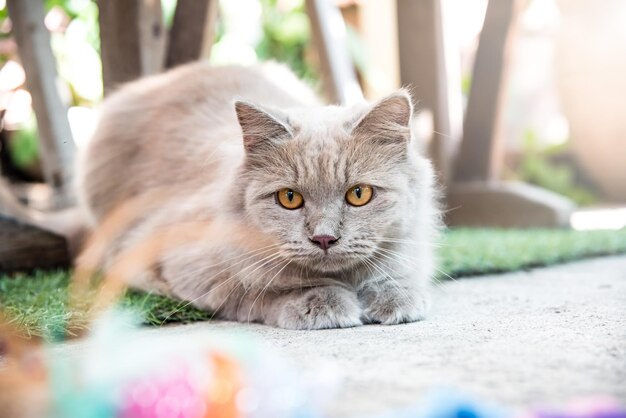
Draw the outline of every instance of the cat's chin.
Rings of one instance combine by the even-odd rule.
[[[307,257],[300,257],[292,261],[301,266],[324,273],[329,273],[340,272],[346,269],[352,268],[362,262],[361,259],[354,256],[339,254],[329,254],[314,255]]]

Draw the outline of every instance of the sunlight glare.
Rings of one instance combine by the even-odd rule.
[[[570,218],[570,223],[573,229],[578,230],[618,230],[626,227],[626,208],[612,208],[610,209],[590,209],[578,211],[572,214]]]

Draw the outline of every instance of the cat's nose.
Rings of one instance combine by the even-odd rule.
[[[313,236],[310,240],[312,243],[318,246],[323,250],[326,252],[332,245],[336,244],[339,239],[333,236],[327,235],[316,235],[318,236]]]

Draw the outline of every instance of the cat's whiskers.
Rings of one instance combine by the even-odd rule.
[[[444,271],[436,267],[434,267],[435,270],[446,277],[448,279],[452,281],[457,281],[457,279],[453,277]]]
[[[213,151],[204,159],[203,163],[204,167],[208,167],[210,164],[219,162],[225,160],[224,156],[219,158],[214,158],[218,151],[220,151],[218,147],[215,147]]]
[[[380,242],[387,243],[395,243],[412,245],[417,246],[429,246],[438,248],[442,248],[442,245],[429,241],[421,241],[406,239],[387,238],[383,237],[372,237],[371,240],[378,243]]]
[[[239,280],[244,290],[238,304],[237,311],[238,312],[240,308],[241,303],[249,291],[255,287],[253,286],[249,286],[247,287],[243,286],[244,281],[249,277],[260,269],[269,264],[277,258],[272,259],[267,261],[245,276]],[[218,313],[220,308],[229,300],[231,295],[239,288],[235,285],[223,299],[221,303],[215,308],[213,313],[210,319],[213,319],[216,314]],[[267,270],[269,273],[281,264],[276,264]],[[237,274],[227,279],[230,281],[235,278]],[[254,280],[253,282],[257,281],[265,275],[261,274],[258,279]]]
[[[387,249],[379,248],[377,251],[377,255],[381,256],[393,262],[401,265],[406,268],[417,268],[419,267],[415,264],[403,254]],[[439,283],[438,283],[433,280],[432,284],[438,288],[442,288]],[[392,255],[388,255],[378,251],[383,249]],[[389,266],[392,270],[397,273],[397,272],[393,267]],[[399,257],[402,260],[398,260]]]
[[[250,290],[254,288],[254,283],[264,276],[262,274],[260,277],[254,280],[250,286],[246,287],[244,285],[244,291],[239,301],[237,311],[238,312],[241,304],[243,300]],[[245,280],[260,269],[275,260],[276,258],[271,259],[273,260],[269,260],[247,274],[242,278],[240,280],[241,283],[245,283]],[[225,301],[229,298],[233,291],[231,291],[217,309],[222,306]],[[266,273],[270,272],[281,264],[277,264],[271,267]],[[282,257],[286,256],[283,254],[278,254]]]
[[[369,277],[374,277],[376,276],[369,264],[367,258],[363,256],[358,256],[359,259],[367,269],[369,274]],[[369,283],[375,283],[379,292],[382,290],[382,289],[378,281],[374,281]],[[365,284],[370,284],[368,283],[362,283]]]
[[[385,256],[393,261],[398,262],[400,259],[408,264],[404,265],[413,268],[417,268],[418,266],[415,261],[408,257],[408,256],[397,251],[381,247],[378,247],[375,251],[378,255]]]
[[[237,277],[240,274],[247,269],[261,262],[264,262],[254,270],[250,272],[243,278],[239,280],[239,284],[242,284],[244,280],[248,277],[253,274],[261,268],[274,261],[278,258],[280,258],[281,254],[276,253],[258,261],[249,266],[246,267],[231,276],[223,282],[219,284],[215,287],[204,293],[200,298],[208,296],[212,291],[222,286],[233,282]],[[218,314],[220,309],[223,305],[238,288],[237,286],[233,286],[233,287],[223,299],[221,303],[217,307],[212,309],[212,314],[209,318],[211,321]],[[244,288],[244,296],[249,289]],[[198,299],[197,297],[194,301]]]
[[[386,279],[384,281],[380,281],[379,287],[381,287],[381,289],[384,284],[388,284],[392,286],[396,289],[398,293],[404,300],[408,302],[412,302],[413,298],[410,294],[408,290],[399,283],[397,279],[387,272],[385,275]],[[396,273],[395,272],[392,268],[392,273]],[[375,265],[377,263],[371,262]]]
[[[299,285],[300,291],[300,293],[303,294],[303,289],[302,291],[303,284],[303,280],[304,264],[300,264],[300,269],[299,267],[298,275],[300,286]]]
[[[397,257],[401,259],[405,262],[404,267],[415,268],[420,268],[414,261],[410,259],[405,255],[395,251],[383,248],[379,248],[376,250],[380,256],[382,256],[391,258],[389,255]],[[445,289],[440,283],[436,281],[436,278],[433,278],[432,283],[435,286],[441,289]],[[446,274],[439,270],[439,269],[434,268],[443,274]],[[398,262],[397,258],[392,260]],[[452,280],[456,280],[449,276],[448,276]],[[388,255],[383,254],[385,251]]]
[[[245,258],[234,263],[229,264],[228,266],[214,274],[208,278],[198,283],[198,287],[203,284],[209,282],[213,279],[221,274],[226,272],[234,267],[254,258],[264,255],[262,259],[243,269],[244,270],[255,265],[261,261],[278,253],[275,251],[275,247],[280,244],[268,246],[270,247],[263,250],[259,249],[239,256]],[[195,269],[186,270],[188,275],[196,275],[205,271],[212,267],[224,264],[223,262],[222,262],[207,266],[199,266]],[[207,294],[205,292],[199,296],[200,298]],[[263,254],[273,250],[272,254]],[[218,288],[221,284],[215,287]],[[239,258],[236,257],[232,259]]]
[[[238,275],[260,263],[264,263],[252,272],[250,274],[258,270],[258,269],[282,256],[282,254],[278,251],[266,256],[259,260],[245,267],[222,282],[211,288],[197,297],[190,300],[181,306],[172,311],[162,322],[163,325],[171,316],[197,301],[208,296],[213,292],[226,285],[236,279]],[[246,259],[232,265],[211,276],[209,279],[204,282],[208,282],[221,274],[252,257]],[[215,315],[221,305],[215,309],[211,318]],[[250,275],[246,275],[247,278]]]
[[[406,261],[410,263],[413,263],[413,261],[407,258],[405,255],[395,251],[388,249],[384,248],[380,248],[377,250],[383,251],[402,258]],[[455,281],[457,280],[453,277],[449,275],[449,274],[438,268],[433,266],[434,269],[441,274],[447,277],[450,280]]]
[[[374,260],[370,259],[364,259],[365,263],[370,265],[374,268],[385,277],[389,280],[384,280],[394,286],[395,286],[399,293],[407,300],[411,300],[411,297],[406,290],[402,288],[396,279],[395,279],[380,266],[376,264]]]
[[[257,266],[253,270],[249,272],[243,277],[238,280],[246,290],[245,281],[246,279],[259,270],[277,259],[283,257],[283,254],[279,251],[278,251],[263,258],[243,268],[236,273],[229,277],[227,280],[230,281],[236,278],[242,273],[248,269]]]
[[[399,265],[406,268],[410,270],[415,267],[415,266],[410,263],[405,263],[397,258],[396,257],[379,252],[380,248],[374,251],[374,255],[385,259],[380,262],[385,261],[385,265],[395,274],[399,274],[398,270],[393,267],[393,265]]]
[[[240,261],[236,264],[246,261],[272,249],[282,244],[278,243],[262,247],[252,251],[248,251],[243,254],[238,255],[224,260],[214,264],[206,266],[202,266],[202,269],[206,269],[218,266],[234,260],[236,260],[242,257],[247,257]]]
[[[290,260],[286,260],[286,264],[272,277],[261,291],[254,300],[252,304],[248,313],[248,315],[247,322],[250,323],[250,317],[255,304],[258,300],[267,290],[273,281],[291,262]]]
[[[391,283],[405,299],[405,300],[410,302],[413,301],[413,297],[406,288],[402,286],[400,282],[392,275],[399,273],[392,267],[385,263],[385,266],[390,269],[392,274],[387,273],[387,278],[389,279],[389,283]],[[375,261],[374,262],[375,265]]]

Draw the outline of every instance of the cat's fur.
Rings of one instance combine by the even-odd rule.
[[[433,174],[430,163],[416,152],[411,133],[412,104],[408,93],[402,90],[376,103],[345,107],[317,105],[313,94],[286,69],[272,64],[254,68],[231,67],[214,68],[198,63],[128,84],[105,101],[96,133],[83,154],[78,173],[80,196],[96,227],[113,208],[132,197],[155,190],[160,196],[157,209],[148,210],[112,248],[111,253],[122,251],[160,228],[190,221],[239,222],[276,242],[274,247],[243,248],[225,240],[208,239],[168,249],[139,283],[140,287],[157,288],[226,319],[261,322],[287,328],[307,329],[355,326],[370,322],[392,324],[423,319],[428,307],[428,287],[434,268],[433,247],[439,221],[433,191]],[[346,190],[358,183],[374,186],[374,198],[365,206],[355,207],[346,204]],[[301,209],[287,210],[276,202],[275,191],[288,187],[301,193],[306,201]],[[326,254],[309,240],[313,235],[330,235],[341,238]]]

